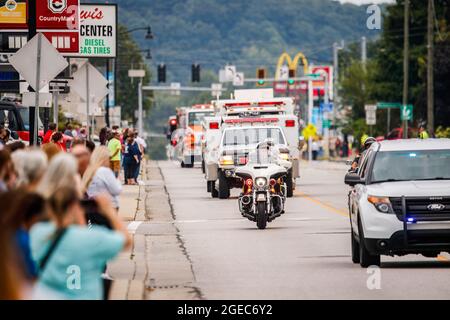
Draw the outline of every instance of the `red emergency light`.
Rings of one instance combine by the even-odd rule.
[[[217,122],[211,122],[209,125],[209,129],[219,129],[219,123]]]
[[[247,102],[243,103],[227,103],[226,102],[225,107],[246,107],[251,106],[251,103]]]
[[[170,121],[170,125],[175,126],[177,124],[177,120],[175,119],[171,119]]]
[[[270,102],[259,102],[258,105],[261,106],[272,106],[284,104],[283,103],[282,101],[272,101]]]
[[[285,122],[285,126],[288,127],[295,127],[295,120],[286,120]]]
[[[250,123],[257,122],[255,123],[273,122],[277,122],[280,120],[277,118],[240,118],[238,119],[229,119],[225,120],[225,123]]]

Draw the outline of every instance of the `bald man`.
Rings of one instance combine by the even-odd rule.
[[[88,148],[84,145],[80,144],[76,144],[76,145],[72,147],[71,152],[73,156],[77,159],[78,163],[78,172],[82,178],[89,164],[91,153]]]

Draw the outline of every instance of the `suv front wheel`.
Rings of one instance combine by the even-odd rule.
[[[375,254],[371,254],[367,249],[365,245],[365,240],[362,227],[361,221],[359,219],[358,224],[359,232],[359,250],[360,262],[360,266],[364,268],[368,268],[370,266],[380,266],[381,262],[380,257],[380,255]]]

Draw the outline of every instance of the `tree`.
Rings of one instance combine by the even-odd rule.
[[[136,123],[135,110],[138,110],[138,79],[132,79],[128,77],[128,70],[133,68],[146,70],[146,75],[143,83],[145,84],[149,82],[151,77],[150,71],[143,58],[142,52],[138,44],[133,39],[127,31],[127,28],[123,25],[119,25],[118,32],[118,53],[116,66],[117,68],[116,72],[117,76],[116,82],[117,98],[117,104],[121,106],[122,114],[122,120],[126,120]],[[150,110],[151,103],[146,99],[144,99],[143,110]]]

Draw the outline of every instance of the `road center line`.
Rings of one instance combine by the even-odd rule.
[[[333,212],[345,217],[348,217],[348,213],[344,211],[334,207],[330,205],[312,197],[300,191],[296,191],[296,194],[309,201],[319,205]]]
[[[329,210],[342,216],[348,217],[348,213],[345,212],[321,201],[310,196],[300,191],[297,191],[296,194],[307,200],[308,200],[325,208]],[[450,259],[442,255],[437,255],[436,259],[441,262],[450,262]]]

